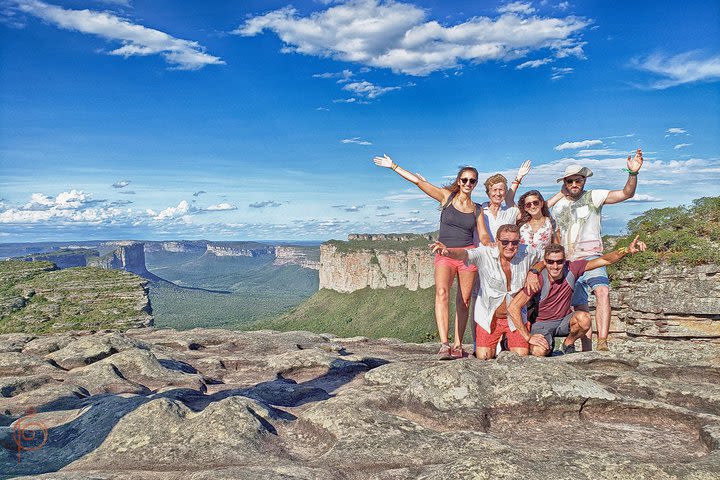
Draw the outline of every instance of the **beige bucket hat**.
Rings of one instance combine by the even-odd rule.
[[[567,166],[562,177],[557,179],[557,183],[562,183],[565,177],[576,175],[580,175],[585,177],[589,177],[593,175],[593,171],[588,168],[577,164]]]

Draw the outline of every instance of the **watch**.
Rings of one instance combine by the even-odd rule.
[[[537,269],[533,268],[532,268],[528,271],[535,274],[538,275],[539,275],[539,271]]]

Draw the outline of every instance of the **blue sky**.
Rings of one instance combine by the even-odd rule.
[[[617,234],[631,217],[647,209],[685,204],[701,196],[720,195],[720,1],[651,2],[557,1],[510,2],[470,1],[258,1],[226,2],[111,0],[79,1],[0,0],[0,242],[129,238],[143,239],[204,238],[217,240],[342,238],[353,232],[425,232],[437,229],[438,213],[435,203],[395,174],[372,164],[372,156],[387,153],[403,166],[441,185],[456,173],[458,165],[475,165],[484,177],[499,171],[511,178],[521,161],[531,159],[534,167],[520,189],[536,188],[549,195],[558,190],[555,180],[569,163],[581,163],[595,170],[588,187],[621,189],[627,177],[622,171],[627,154],[641,146],[646,156],[635,200],[605,208],[605,232]],[[486,199],[479,188],[473,198]]]

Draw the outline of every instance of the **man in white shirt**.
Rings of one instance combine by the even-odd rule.
[[[529,345],[512,323],[508,324],[507,307],[515,294],[523,288],[532,266],[542,260],[542,251],[519,244],[519,229],[515,224],[501,225],[497,231],[497,246],[481,246],[472,249],[448,248],[439,241],[431,245],[433,251],[441,255],[471,263],[477,266],[482,273],[479,277],[481,284],[480,294],[476,300],[474,314],[476,337],[476,355],[478,359],[491,359],[495,357],[497,345],[502,335],[506,335],[510,350],[521,355],[528,355]],[[532,283],[537,287],[537,276]],[[537,269],[533,273],[537,275]]]
[[[639,148],[634,157],[628,156],[626,171],[629,175],[623,190],[584,190],[586,179],[594,174],[589,168],[578,165],[571,165],[567,167],[563,176],[556,181],[564,183],[561,192],[548,202],[549,207],[554,204],[552,212],[557,224],[562,244],[565,248],[569,260],[591,260],[603,255],[601,220],[603,206],[624,201],[634,196],[637,184],[637,176],[643,162],[642,152]],[[572,303],[575,309],[587,311],[588,296],[591,290],[596,298],[596,325],[598,334],[597,351],[608,351],[607,339],[609,331],[611,312],[609,296],[609,281],[605,267],[586,272],[577,281]],[[592,329],[582,339],[583,351],[592,350]]]

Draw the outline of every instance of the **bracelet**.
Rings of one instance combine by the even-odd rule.
[[[521,181],[516,178],[515,178],[512,183],[517,183],[518,185],[521,184]]]
[[[398,167],[398,164],[397,164],[393,162],[394,163],[392,163],[390,168],[394,171],[396,171]]]
[[[634,171],[636,172],[629,170],[631,169],[625,168],[622,170],[626,172],[631,176],[637,176],[639,173],[639,171]]]

